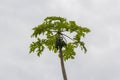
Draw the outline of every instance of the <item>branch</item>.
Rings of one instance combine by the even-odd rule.
[[[63,35],[74,41],[75,40],[66,35],[61,33]]]

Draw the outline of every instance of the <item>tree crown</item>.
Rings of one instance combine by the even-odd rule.
[[[36,42],[32,42],[30,45],[30,53],[36,52],[39,57],[42,53],[45,47],[46,46],[50,51],[54,51],[54,53],[58,52],[58,49],[57,51],[55,44],[56,40],[56,36],[57,38],[59,35],[60,33],[60,35],[63,39],[67,45],[65,46],[63,46],[63,56],[64,60],[67,60],[71,58],[71,59],[75,59],[74,58],[76,54],[74,50],[76,48],[79,46],[80,46],[82,50],[86,53],[87,49],[86,50],[85,43],[80,39],[83,37],[85,37],[86,33],[90,32],[90,29],[86,28],[87,27],[82,27],[76,24],[75,21],[67,21],[65,18],[53,16],[52,16],[45,18],[42,24],[38,25],[38,26],[33,28],[33,32],[34,31],[32,35],[30,36],[33,37],[37,38],[37,41]],[[65,32],[69,32],[70,34],[74,32],[74,36],[72,38],[68,36],[67,37],[67,33],[66,35]],[[69,42],[65,39],[68,38],[72,40],[73,41]],[[41,37],[40,37],[41,35],[46,35]]]

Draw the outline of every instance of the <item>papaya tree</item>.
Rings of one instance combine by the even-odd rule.
[[[81,47],[81,50],[83,50],[85,54],[87,50],[87,48],[86,50],[85,43],[80,39],[85,37],[86,33],[90,32],[90,29],[86,28],[87,27],[82,27],[76,24],[75,21],[67,21],[65,18],[53,16],[52,16],[45,18],[43,22],[39,25],[33,28],[33,34],[30,36],[33,37],[37,40],[35,41],[33,41],[30,45],[30,53],[32,53],[36,52],[37,56],[40,56],[44,50],[46,48],[50,49],[48,50],[55,52],[53,53],[58,53],[58,56],[60,59],[61,66],[63,77],[64,80],[67,80],[67,77],[65,69],[64,62],[65,61],[69,59],[74,59],[76,54],[75,50],[74,49],[78,47]]]

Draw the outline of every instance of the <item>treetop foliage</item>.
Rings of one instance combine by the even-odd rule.
[[[85,46],[85,43],[82,41],[81,40],[82,37],[85,37],[86,33],[90,32],[90,29],[86,28],[87,27],[82,27],[76,24],[75,21],[67,21],[65,18],[53,16],[52,16],[45,18],[42,24],[39,25],[33,28],[33,32],[34,31],[32,35],[31,36],[31,37],[35,37],[37,40],[36,42],[32,42],[30,45],[30,53],[32,53],[36,52],[38,56],[40,56],[45,48],[45,45],[50,51],[54,51],[54,53],[57,53],[58,51],[55,47],[56,38],[58,35],[59,32],[63,38],[63,39],[68,40],[65,38],[68,38],[72,40],[74,41],[72,42],[70,42],[66,41],[67,46],[64,46],[63,51],[62,49],[63,53],[63,56],[64,60],[73,59],[74,59],[74,58],[76,54],[74,50],[76,48],[79,46],[80,46],[82,50],[86,53],[87,50]],[[73,38],[72,38],[68,36],[66,35],[68,34],[64,34],[64,32],[67,32],[71,33],[75,32],[75,34]],[[45,35],[45,37],[40,37],[40,35]]]

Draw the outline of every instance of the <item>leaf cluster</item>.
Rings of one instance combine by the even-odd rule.
[[[79,46],[80,46],[82,50],[86,53],[87,50],[85,46],[85,43],[82,41],[81,40],[82,37],[85,37],[86,33],[90,32],[90,29],[86,28],[87,27],[82,27],[76,24],[75,21],[67,21],[65,18],[53,16],[52,16],[45,18],[42,24],[39,25],[33,28],[33,32],[34,31],[32,35],[30,36],[33,37],[37,38],[37,41],[36,42],[32,42],[30,45],[30,53],[32,53],[36,51],[38,56],[40,56],[40,53],[41,55],[45,47],[46,46],[49,50],[54,51],[55,54],[57,51],[56,47],[55,49],[56,36],[59,35],[56,33],[61,32],[61,33],[64,32],[68,32],[72,33],[74,32],[76,33],[74,37],[72,38],[73,42],[67,42],[67,46],[65,46],[63,50],[62,49],[63,53],[64,57],[63,55],[64,60],[67,60],[71,58],[72,59],[74,59],[76,53],[75,53],[74,49],[78,47]],[[38,37],[41,35],[45,35],[46,37],[47,38],[42,38]],[[63,36],[65,35],[63,34],[62,34]]]

